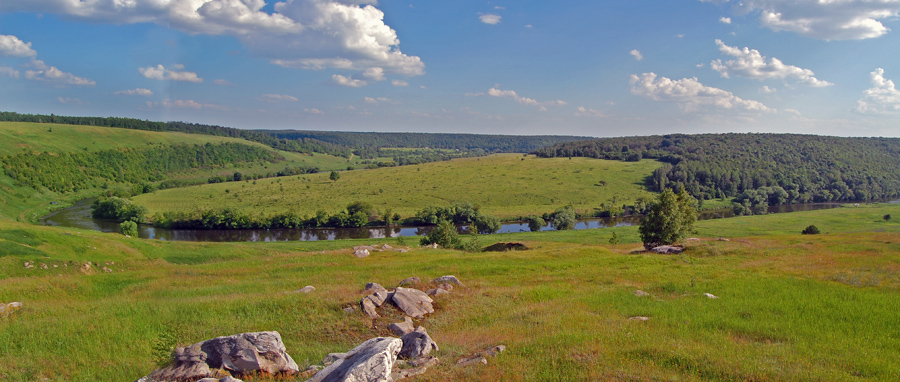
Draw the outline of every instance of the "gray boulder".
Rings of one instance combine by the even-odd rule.
[[[370,253],[368,249],[356,249],[353,254],[357,257],[359,258],[363,258],[369,256]]]
[[[362,309],[370,318],[374,319],[380,317],[376,310],[376,306],[372,300],[367,296],[361,300],[360,304]]]
[[[348,353],[330,353],[324,358],[323,363],[323,365],[327,366],[332,364],[338,360],[342,359],[346,357]]]
[[[684,251],[682,247],[670,246],[659,246],[651,249],[650,251],[654,253],[663,254],[679,254]]]
[[[196,380],[210,376],[211,372],[209,365],[207,363],[208,356],[201,348],[202,343],[197,343],[188,347],[176,349],[173,362],[170,366],[155,371],[149,375],[138,380],[138,382],[154,382],[177,381]]]
[[[414,331],[406,334],[401,337],[403,345],[398,357],[405,359],[414,359],[427,356],[431,353],[432,350],[437,351],[439,350],[438,346],[428,334],[426,330],[420,326]]]
[[[295,292],[300,293],[310,293],[314,291],[315,291],[315,287],[310,285],[309,285],[295,291]]]
[[[386,290],[384,287],[379,284],[371,282],[366,284],[365,289],[368,292],[376,292],[380,290]]]
[[[435,289],[430,289],[426,291],[426,294],[432,297],[434,297],[442,295],[449,294],[449,291],[443,288],[433,288]]]
[[[417,289],[398,287],[391,295],[390,301],[403,311],[407,315],[414,318],[420,318],[435,311],[432,305],[433,301],[427,294]]]
[[[219,337],[201,343],[201,350],[208,355],[206,362],[212,368],[223,368],[241,374],[260,371],[272,374],[284,373],[293,374],[299,372],[299,367],[287,352],[279,333],[275,331],[247,333],[229,336]]]
[[[310,378],[307,382],[392,382],[391,372],[403,343],[399,338],[379,337],[367,341],[348,352],[346,356],[336,361]]]
[[[394,323],[389,325],[389,329],[394,335],[401,336],[414,331],[414,323],[410,317],[406,317],[404,322],[398,323]]]
[[[397,285],[402,287],[413,286],[417,285],[421,283],[421,280],[417,277],[410,277],[408,278],[403,280]]]
[[[391,375],[394,381],[422,374],[430,367],[436,365],[440,362],[438,358],[431,356],[433,357],[427,357],[406,361],[402,363],[398,361],[392,371]]]
[[[388,299],[390,295],[388,291],[384,290],[380,290],[373,293],[365,297],[365,298],[369,299],[373,302],[376,307],[379,307],[384,304],[387,299]]]

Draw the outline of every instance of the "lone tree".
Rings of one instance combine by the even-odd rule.
[[[334,182],[340,179],[340,174],[336,171],[331,171],[329,179]]]
[[[648,250],[661,245],[670,245],[684,238],[692,229],[697,219],[697,201],[683,189],[677,195],[670,189],[666,189],[659,196],[657,201],[651,205],[649,210],[639,229],[640,234],[644,247]]]

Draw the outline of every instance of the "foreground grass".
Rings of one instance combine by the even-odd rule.
[[[340,310],[359,301],[365,282],[375,281],[389,287],[410,275],[428,279],[452,273],[468,285],[437,301],[437,312],[421,321],[441,347],[442,363],[417,379],[423,381],[467,380],[558,381],[589,380],[774,381],[778,380],[887,381],[897,377],[900,311],[900,223],[877,221],[885,213],[899,214],[900,206],[886,205],[746,218],[750,226],[769,227],[753,236],[732,236],[745,222],[740,219],[713,220],[700,228],[700,240],[687,241],[688,250],[680,257],[636,253],[635,227],[620,227],[622,245],[608,246],[606,230],[479,236],[484,243],[508,239],[526,242],[533,250],[507,253],[467,253],[444,250],[414,249],[408,253],[378,252],[359,260],[347,248],[379,240],[296,243],[171,243],[130,239],[122,236],[0,222],[0,301],[23,301],[25,308],[9,319],[0,320],[0,381],[134,380],[156,367],[154,345],[173,336],[181,345],[245,331],[276,330],[282,334],[290,354],[302,367],[319,362],[327,352],[345,351],[368,338],[387,335],[386,325],[402,318],[394,309],[383,310],[385,317],[374,321]],[[502,343],[510,349],[484,366],[457,368],[454,360]],[[820,225],[825,235],[799,236],[794,220]],[[82,273],[76,268],[89,261],[114,271]],[[311,294],[289,293],[307,284],[318,288]],[[648,299],[633,296],[636,288],[652,293]],[[33,259],[37,268],[25,270],[21,263]],[[633,316],[651,317],[649,322],[630,321]],[[708,300],[702,293],[711,293],[721,298]]]
[[[139,196],[133,200],[149,208],[150,214],[168,211],[185,211],[229,207],[255,214],[271,215],[292,210],[301,215],[314,216],[318,209],[335,214],[354,201],[366,201],[381,211],[389,209],[407,217],[428,206],[445,205],[455,201],[466,201],[481,207],[484,212],[500,217],[517,217],[534,213],[541,214],[569,204],[580,210],[590,213],[602,203],[615,201],[618,205],[633,203],[636,197],[653,195],[643,189],[643,179],[661,164],[653,161],[631,162],[608,161],[585,158],[562,158],[544,159],[514,154],[505,154],[479,158],[468,158],[419,165],[344,172],[336,183],[329,180],[329,174],[319,174],[232,184],[215,184],[176,190],[167,190]]]

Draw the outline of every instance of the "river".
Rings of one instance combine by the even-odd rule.
[[[307,229],[258,229],[224,230],[168,229],[141,224],[138,229],[140,238],[174,241],[225,242],[256,241],[308,241],[394,237],[403,236],[421,236],[429,233],[433,226],[407,227],[321,228]],[[77,228],[95,230],[103,232],[119,232],[119,223],[111,220],[95,219],[91,217],[91,205],[93,198],[76,202],[73,206],[55,211],[40,219],[41,223],[45,225]],[[576,230],[638,225],[640,222],[641,216],[628,216],[624,217],[581,219],[575,225]],[[839,207],[839,203],[822,203],[820,204],[801,204],[774,206],[769,207],[769,213],[781,213],[825,209]],[[732,217],[731,209],[701,211],[699,218],[703,220]],[[498,233],[528,232],[529,228],[526,223],[508,223],[503,225]],[[541,231],[554,230],[548,224]],[[467,227],[459,227],[461,233],[467,233]]]

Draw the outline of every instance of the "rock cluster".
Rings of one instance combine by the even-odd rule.
[[[360,302],[360,307],[369,317],[374,319],[380,317],[376,309],[387,303],[394,305],[410,317],[418,319],[434,312],[432,296],[437,296],[448,293],[453,289],[453,285],[464,286],[455,276],[447,275],[433,280],[431,284],[438,284],[436,288],[430,289],[426,292],[409,287],[421,284],[421,280],[417,277],[410,277],[400,282],[398,287],[389,291],[379,284],[375,283],[367,283],[366,290],[369,294],[362,298]]]
[[[22,308],[22,303],[18,302],[4,303],[0,302],[0,318],[5,318],[9,316],[13,313],[18,310]]]
[[[258,373],[295,375],[300,369],[287,352],[278,331],[246,333],[229,336],[219,337],[185,347],[176,349],[174,360],[170,366],[155,371],[136,382],[168,382],[195,381],[202,378],[217,378],[222,371],[238,375]]]

